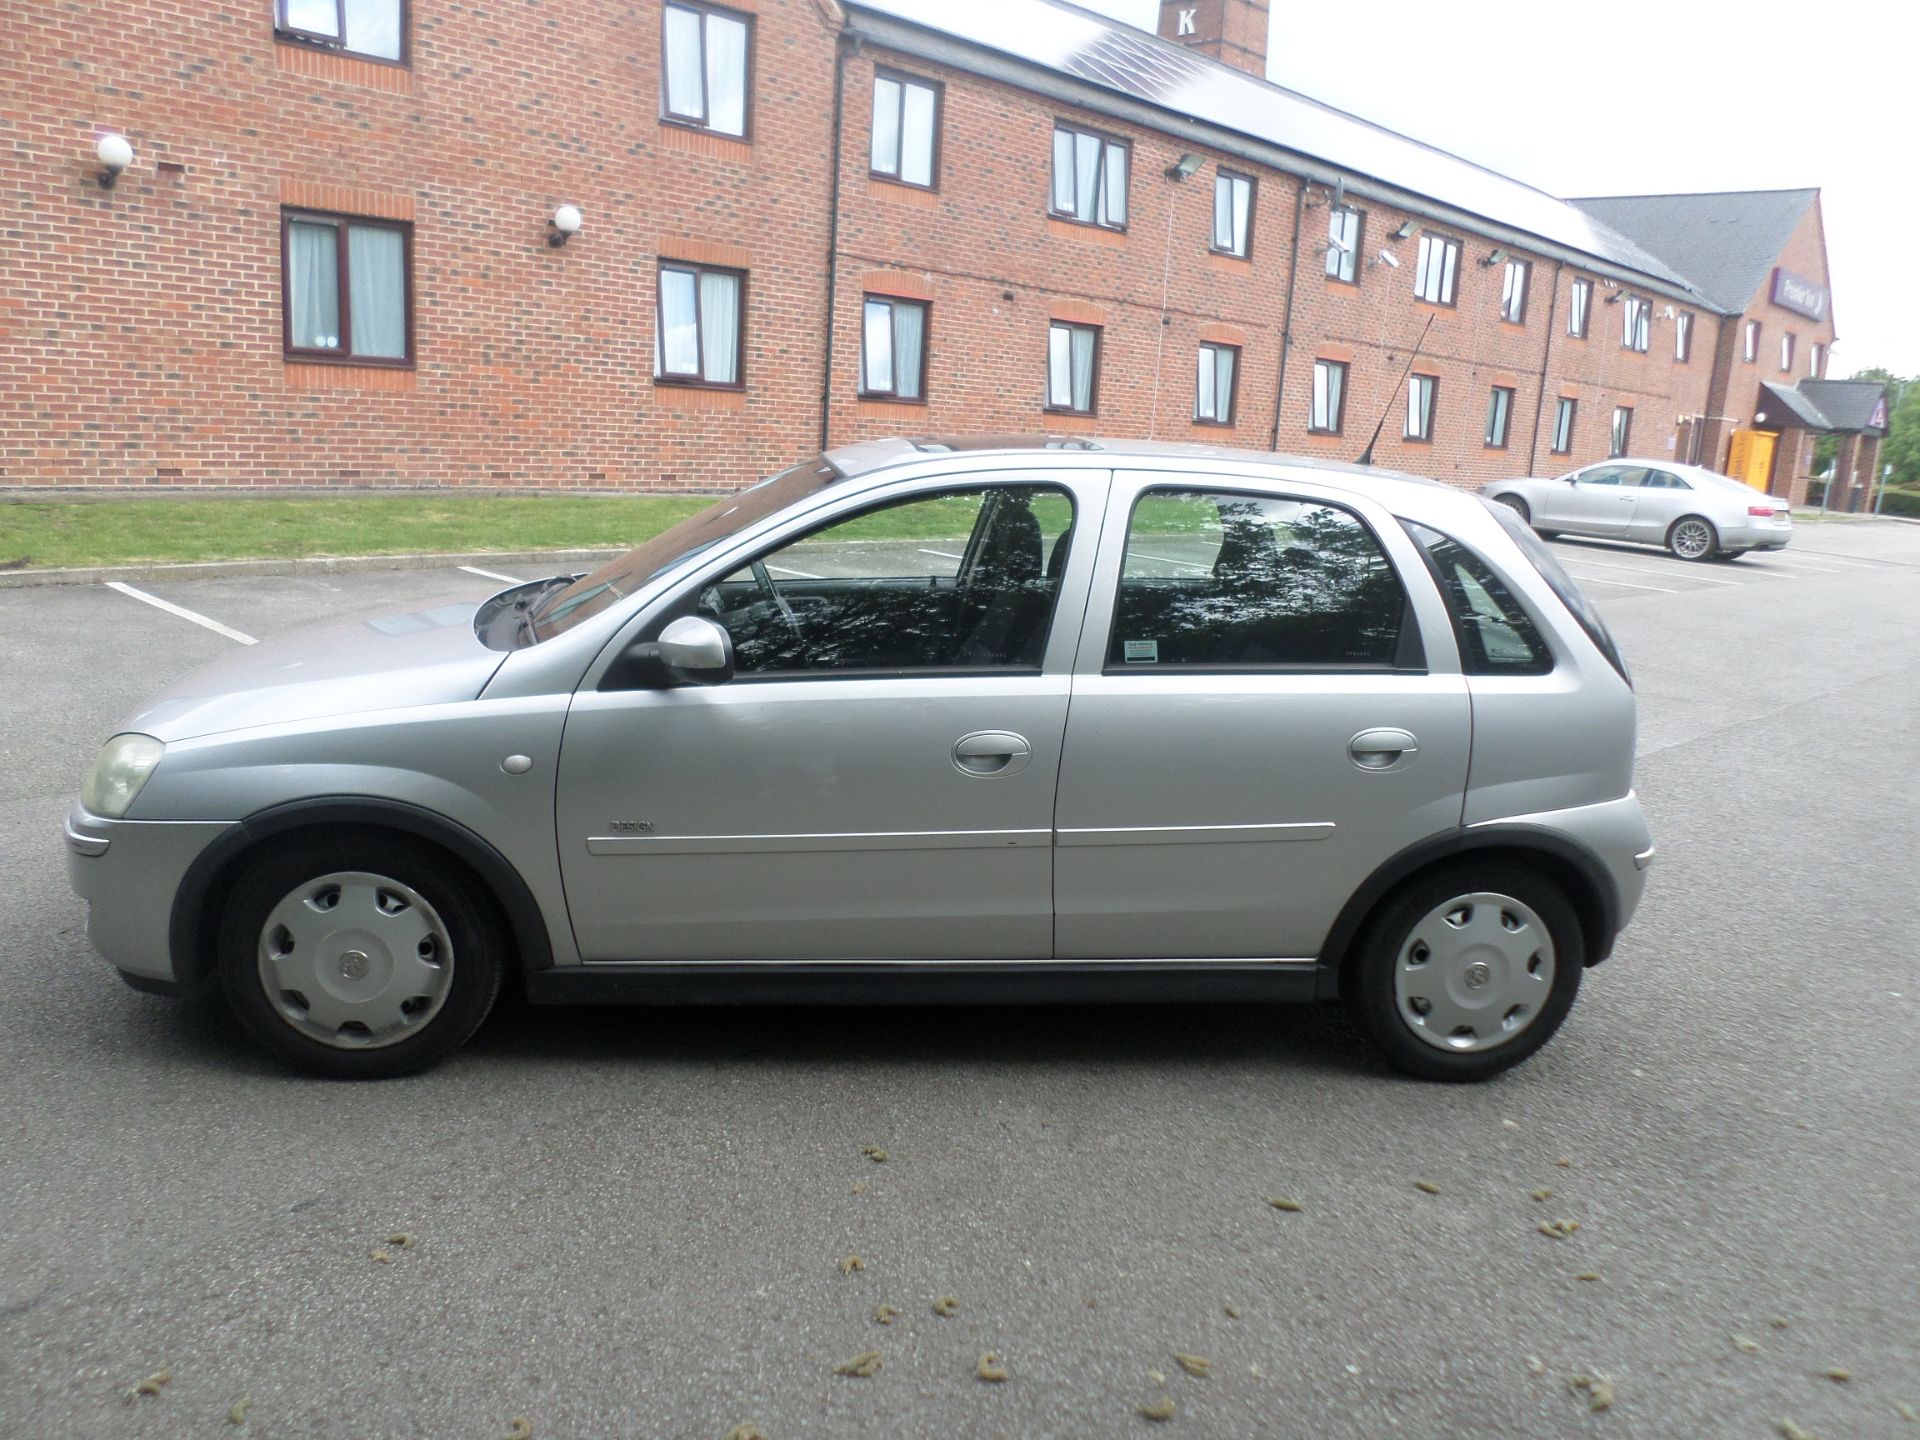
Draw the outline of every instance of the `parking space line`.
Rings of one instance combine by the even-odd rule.
[[[520,578],[486,570],[468,565],[459,565],[457,569],[480,577],[515,585],[525,583]]]
[[[1605,577],[1575,576],[1584,583],[1598,583],[1670,594],[1683,593],[1674,589],[1614,580]]]
[[[769,564],[765,567],[770,571],[774,571],[798,578],[818,579],[824,577],[812,573]]]
[[[257,643],[255,638],[198,613],[172,603],[122,582],[104,582],[106,587],[243,644],[252,645]]]
[[[1567,563],[1620,570],[1629,573],[1648,575],[1658,574],[1665,576],[1666,572],[1645,567],[1630,566],[1588,559],[1570,553],[1566,558]],[[1738,587],[1745,582],[1720,579],[1689,572],[1682,577],[1675,576],[1669,578],[1683,578],[1692,583],[1701,583]]]
[[[1188,561],[1172,557],[1168,557],[1146,553],[1129,547],[1128,555],[1159,563],[1173,564],[1204,571],[1211,570],[1211,565]]]
[[[921,547],[916,553],[954,560],[964,560],[964,555]]]
[[[1807,565],[1797,559],[1790,561],[1784,561],[1778,556],[1770,557],[1769,563],[1776,564],[1783,564],[1788,568],[1812,573],[1825,574],[1842,574],[1849,573],[1843,570]]]

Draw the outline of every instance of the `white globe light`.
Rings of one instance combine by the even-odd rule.
[[[565,235],[575,234],[581,229],[583,222],[583,213],[578,207],[568,204],[557,208],[552,218],[552,224],[557,231]]]
[[[125,137],[116,133],[110,133],[99,137],[95,153],[102,164],[116,171],[128,168],[132,163],[134,156],[133,147]]]

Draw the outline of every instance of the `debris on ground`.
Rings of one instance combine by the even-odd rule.
[[[865,1265],[862,1257],[855,1255],[849,1255],[840,1262],[839,1268],[843,1275],[849,1275],[857,1271],[864,1271]]]
[[[1209,1378],[1211,1374],[1211,1360],[1205,1357],[1180,1353],[1176,1353],[1174,1357],[1178,1365],[1188,1374],[1197,1378]]]
[[[1554,1163],[1561,1168],[1570,1168],[1574,1165],[1574,1161],[1572,1157],[1564,1156],[1557,1159]]]
[[[231,1426],[240,1426],[245,1424],[247,1411],[250,1406],[250,1399],[244,1398],[231,1406],[227,1414],[227,1423]]]
[[[1540,1188],[1531,1191],[1531,1198],[1537,1202],[1543,1202],[1549,1199],[1553,1198],[1554,1193],[1551,1189],[1545,1188]]]
[[[1430,1195],[1438,1195],[1441,1191],[1439,1185],[1428,1180],[1422,1179],[1414,1181],[1414,1185],[1417,1190]]]
[[[1503,1128],[1516,1130],[1520,1128],[1518,1122],[1510,1119],[1503,1119],[1501,1123]]]
[[[1151,1382],[1156,1385],[1164,1385],[1166,1382],[1166,1377],[1164,1373],[1156,1370],[1149,1370],[1148,1377]]]
[[[867,1351],[857,1355],[850,1360],[834,1368],[832,1374],[860,1378],[870,1378],[881,1368],[882,1360],[881,1353],[877,1351]]]
[[[900,1313],[897,1309],[889,1305],[883,1304],[876,1308],[874,1315],[875,1322],[881,1325],[891,1325]]]
[[[1838,1383],[1849,1383],[1853,1377],[1850,1371],[1844,1368],[1835,1366],[1824,1369],[1821,1373],[1824,1377]]]
[[[1768,1324],[1774,1328],[1783,1330],[1788,1328],[1790,1323],[1786,1317],[1782,1316],[1775,1316],[1770,1318]]]
[[[1904,1420],[1911,1424],[1920,1424],[1920,1409],[1912,1404],[1902,1401],[1898,1401],[1894,1403],[1896,1410]]]
[[[1585,1397],[1590,1410],[1597,1413],[1610,1409],[1616,1399],[1612,1382],[1605,1377],[1580,1374],[1570,1378],[1569,1387],[1572,1392]]]
[[[727,1433],[723,1440],[767,1440],[765,1433],[755,1424],[748,1422],[736,1426]]]
[[[172,1378],[170,1370],[163,1368],[139,1382],[129,1396],[130,1402],[144,1396],[158,1396]]]
[[[865,1182],[856,1182],[850,1189],[850,1194],[857,1196],[866,1193],[868,1187]]]
[[[1540,1233],[1556,1239],[1568,1238],[1580,1229],[1579,1222],[1563,1218],[1544,1222],[1537,1227]]]
[[[1576,1274],[1575,1279],[1581,1282],[1598,1282],[1601,1278],[1599,1273],[1594,1271],[1587,1271]]]
[[[413,1234],[405,1232],[397,1232],[387,1236],[382,1244],[406,1250],[415,1244]]]
[[[510,1422],[510,1427],[505,1440],[530,1440],[534,1433],[530,1420],[523,1416],[513,1418]]]
[[[1529,1372],[1537,1376],[1545,1374],[1548,1368],[1544,1360],[1537,1356],[1529,1355],[1526,1359],[1526,1365]]]
[[[876,1163],[886,1163],[889,1158],[888,1151],[881,1147],[869,1145],[862,1147],[861,1153]]]
[[[1730,1337],[1732,1345],[1741,1352],[1750,1354],[1759,1352],[1762,1346],[1756,1341],[1741,1334],[1735,1334]]]
[[[1006,1381],[1008,1377],[1007,1371],[1001,1364],[997,1355],[992,1352],[982,1353],[977,1363],[976,1372],[979,1379],[986,1382],[997,1383]]]
[[[392,1255],[390,1251],[384,1248],[376,1248],[369,1251],[369,1259],[375,1263],[390,1264],[392,1260]]]
[[[1139,1406],[1138,1413],[1149,1421],[1160,1422],[1170,1421],[1176,1415],[1176,1405],[1171,1397],[1163,1397],[1159,1401]]]
[[[943,1318],[948,1318],[957,1312],[958,1306],[957,1298],[952,1296],[942,1296],[935,1300],[932,1308],[935,1314]]]
[[[1298,1213],[1302,1211],[1303,1207],[1299,1201],[1289,1198],[1282,1197],[1269,1199],[1268,1204],[1277,1210],[1290,1213]]]
[[[1228,1303],[1223,1306],[1223,1312],[1227,1318],[1236,1320],[1240,1318],[1241,1314],[1240,1310],[1235,1305]]]
[[[1783,1440],[1818,1440],[1813,1432],[1808,1431],[1789,1418],[1783,1418],[1775,1422]]]

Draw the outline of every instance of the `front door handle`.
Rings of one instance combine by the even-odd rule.
[[[990,730],[971,733],[960,738],[952,748],[952,759],[956,768],[963,774],[979,778],[1009,775],[1024,769],[1031,759],[1032,749],[1030,743],[1022,736],[1010,731]]]
[[[1349,741],[1348,751],[1351,759],[1361,769],[1374,772],[1394,771],[1403,768],[1417,752],[1416,736],[1406,730],[1394,728],[1378,728],[1360,732]]]

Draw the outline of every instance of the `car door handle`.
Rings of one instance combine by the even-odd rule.
[[[979,778],[1009,775],[1024,769],[1031,759],[1032,747],[1024,737],[1009,731],[989,730],[971,733],[960,738],[952,748],[952,759],[956,768],[963,774]]]
[[[1416,736],[1406,730],[1394,728],[1378,728],[1360,732],[1349,741],[1349,756],[1360,769],[1381,772],[1401,769],[1417,752]]]

